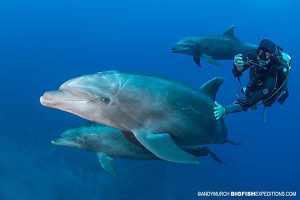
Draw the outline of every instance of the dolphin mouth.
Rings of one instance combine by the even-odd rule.
[[[53,140],[52,139],[51,144],[56,145],[61,145],[56,141],[58,140]]]
[[[60,90],[56,91],[52,91],[46,92],[40,97],[40,102],[43,106],[52,107],[62,104],[68,103],[71,102],[81,102],[83,103],[88,101],[88,100],[80,98],[73,92],[71,92],[67,90]]]
[[[180,45],[178,45],[176,46],[171,49],[172,54],[173,53],[184,53],[184,54],[191,50],[191,48],[186,46]]]
[[[50,143],[57,146],[63,146],[74,147],[78,147],[79,145],[73,141],[66,138],[59,138],[55,140],[50,141],[52,142]]]

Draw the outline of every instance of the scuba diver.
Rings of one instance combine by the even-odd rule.
[[[216,120],[220,119],[226,114],[244,111],[246,111],[250,108],[256,109],[257,103],[261,101],[265,107],[270,106],[277,100],[282,105],[289,95],[287,85],[287,81],[289,77],[291,57],[287,54],[283,52],[282,48],[271,41],[267,39],[263,39],[260,43],[258,49],[249,52],[245,55],[239,54],[235,56],[232,72],[234,76],[240,81],[240,77],[242,76],[243,72],[249,69],[249,78],[250,80],[246,88],[241,89],[245,96],[242,98],[238,98],[232,105],[223,106],[215,102],[214,113]]]

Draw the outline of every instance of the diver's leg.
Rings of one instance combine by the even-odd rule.
[[[264,81],[263,85],[257,88],[248,96],[246,94],[246,98],[248,98],[249,103],[248,101],[247,105],[243,106],[246,110],[247,109],[257,104],[258,102],[267,98],[271,95],[276,86],[276,78],[274,77],[269,77]]]

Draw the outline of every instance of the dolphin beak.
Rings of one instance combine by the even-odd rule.
[[[61,99],[64,94],[62,91],[52,91],[48,92],[45,92],[40,98],[40,103],[44,106],[50,107],[55,105],[54,104],[58,101],[56,100]]]
[[[79,145],[73,141],[66,138],[59,138],[55,140],[53,140],[52,139],[51,144],[59,146],[63,146],[74,147],[79,147]]]
[[[52,139],[51,144],[56,145],[61,145],[64,146],[62,145],[67,144],[67,141],[63,138],[58,138],[60,139],[53,140]]]
[[[50,107],[56,107],[62,104],[76,102],[86,102],[87,100],[83,98],[80,97],[72,92],[72,93],[66,90],[56,90],[58,91],[53,91],[45,92],[40,98],[40,102],[43,106]]]
[[[54,139],[53,141],[52,139],[51,144],[56,145],[57,145],[56,141]]]

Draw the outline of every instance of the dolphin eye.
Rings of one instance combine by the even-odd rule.
[[[84,139],[81,138],[77,138],[78,143],[83,144],[84,143]]]
[[[109,103],[110,101],[110,99],[108,98],[103,97],[102,96],[101,101],[105,103]]]

